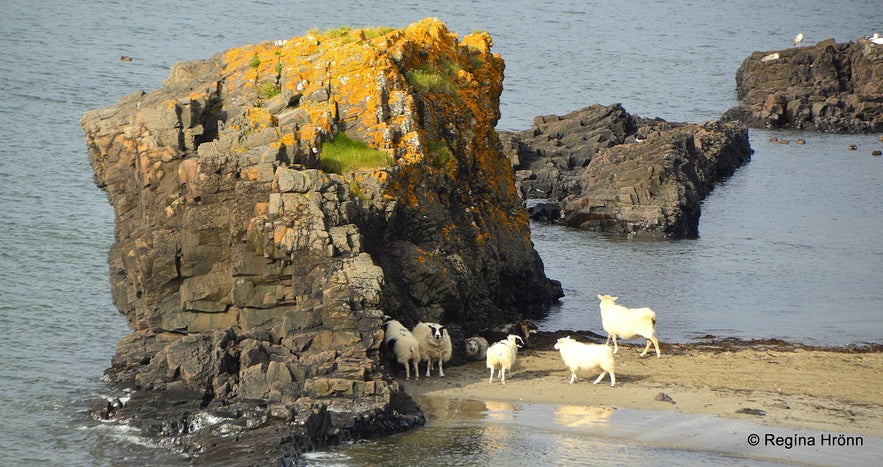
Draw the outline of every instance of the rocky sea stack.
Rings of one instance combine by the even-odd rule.
[[[540,317],[561,294],[560,284],[547,278],[530,238],[528,218],[515,189],[513,172],[495,131],[504,69],[503,59],[491,52],[492,38],[482,31],[459,38],[436,19],[427,19],[403,29],[341,29],[233,49],[206,60],[175,64],[161,90],[128,96],[112,107],[88,112],[81,121],[97,186],[105,190],[116,215],[116,232],[109,259],[113,299],[133,331],[120,342],[107,376],[113,384],[134,390],[130,401],[96,406],[93,416],[126,420],[146,435],[200,456],[233,456],[243,462],[295,457],[299,451],[343,440],[403,431],[423,423],[423,417],[378,355],[385,314],[411,326],[421,320],[448,324],[454,337],[518,317]]]
[[[721,118],[726,121],[737,120],[753,128],[777,128],[802,129],[836,133],[864,133],[883,132],[883,46],[864,39],[839,45],[831,38],[810,46],[793,48],[771,52],[755,52],[744,60],[736,74],[736,88],[740,105],[731,109]]]

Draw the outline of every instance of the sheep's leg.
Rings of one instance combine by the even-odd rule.
[[[575,372],[572,371],[570,382],[570,384],[573,384],[578,378]]]
[[[614,387],[615,385],[615,381],[616,381],[614,372],[612,371],[608,371],[611,381],[611,387]]]
[[[443,371],[443,363],[442,358],[439,358],[439,371],[440,377],[445,377],[445,375]]]
[[[419,361],[417,360],[413,360],[414,370],[415,376],[415,380],[419,380]]]
[[[640,356],[644,357],[650,349],[651,343],[653,344],[658,358],[662,358],[659,350],[659,346],[657,338],[651,336],[647,338],[647,342],[644,350]]]
[[[506,371],[505,367],[502,367],[500,371],[501,371],[501,384],[505,384]]]
[[[607,373],[607,371],[602,371],[600,375],[596,379],[593,383],[594,384],[599,384],[599,383],[604,377]]]
[[[614,333],[612,336],[612,337],[614,345],[614,349],[613,353],[615,354],[618,352],[617,337]]]
[[[493,376],[495,371],[493,367],[491,368],[490,369],[490,374],[489,383],[492,383],[493,380]]]
[[[406,381],[409,381],[410,379],[410,361],[406,361],[405,364],[406,377]]]
[[[432,360],[430,359],[428,360],[427,361],[427,366],[426,377],[430,377],[431,376]]]
[[[645,348],[643,351],[640,355],[642,357],[646,356],[646,355],[650,348],[651,344],[651,342],[649,338],[648,337]]]

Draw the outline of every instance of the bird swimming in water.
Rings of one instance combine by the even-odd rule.
[[[133,57],[124,55],[120,57],[121,62],[122,61],[132,61],[134,60]]]
[[[799,32],[794,38],[793,42],[794,46],[799,47],[804,38],[803,32]]]

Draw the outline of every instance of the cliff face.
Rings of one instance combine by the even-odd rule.
[[[739,120],[751,128],[788,128],[840,133],[856,133],[883,132],[883,47],[862,38],[854,43],[839,44],[829,39],[812,46],[799,47],[773,52],[755,52],[744,60],[736,74],[736,87],[740,105],[727,111],[722,120]]]
[[[129,96],[112,107],[86,113],[82,121],[97,185],[105,190],[116,214],[116,233],[109,257],[113,299],[134,332],[121,341],[109,375],[115,381],[141,390],[124,409],[103,410],[100,415],[145,419],[137,404],[159,394],[191,394],[195,411],[245,405],[251,419],[293,421],[307,432],[301,443],[401,430],[422,422],[422,414],[410,408],[397,383],[383,369],[378,353],[384,313],[411,325],[420,320],[440,321],[465,332],[521,314],[539,316],[560,293],[560,285],[546,278],[530,239],[528,220],[515,191],[512,171],[495,134],[504,65],[485,32],[458,37],[437,20],[427,19],[401,30],[338,30],[233,49],[207,60],[176,64],[161,90]],[[384,153],[371,166],[333,172],[323,149],[341,133]],[[174,429],[160,433],[195,437],[197,423],[182,419],[179,409]]]

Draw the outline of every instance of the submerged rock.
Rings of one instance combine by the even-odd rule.
[[[858,133],[883,132],[883,46],[864,39],[839,45],[831,38],[812,46],[791,48],[773,53],[755,52],[744,60],[736,74],[736,89],[740,104],[725,113],[721,120],[742,122],[751,128],[779,128],[802,129],[838,133]]]
[[[87,112],[82,121],[96,184],[105,190],[116,214],[116,234],[109,256],[113,302],[126,317],[133,332],[121,340],[107,376],[112,383],[136,390],[125,407],[98,407],[96,417],[125,419],[152,436],[168,438],[188,453],[239,452],[287,458],[305,449],[343,440],[403,431],[424,423],[423,415],[380,361],[381,325],[385,314],[411,325],[420,320],[446,322],[453,331],[475,329],[521,316],[541,316],[561,294],[560,284],[547,278],[530,238],[528,218],[517,195],[510,163],[501,153],[496,131],[504,65],[485,32],[459,38],[436,19],[427,19],[403,29],[342,29],[233,49],[206,60],[175,64],[161,90],[133,94],[110,108]],[[342,133],[376,159],[347,167],[323,150]],[[224,430],[202,420],[226,420]],[[229,432],[238,440],[252,440],[251,447],[231,440]]]

